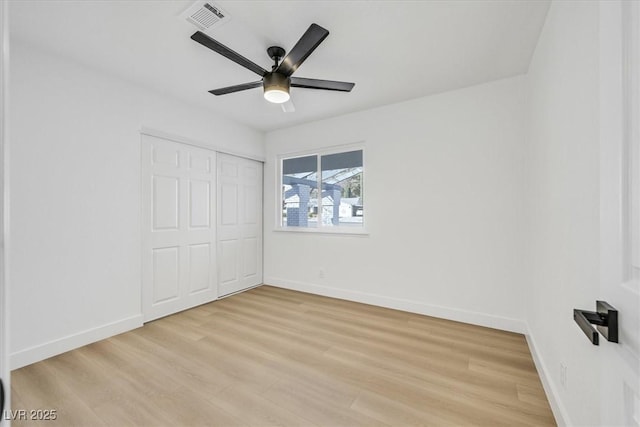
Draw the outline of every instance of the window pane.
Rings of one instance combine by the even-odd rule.
[[[317,155],[303,157],[284,159],[282,163],[282,199],[283,203],[282,210],[282,225],[292,227],[317,227],[318,210],[317,205],[318,194],[317,183]]]
[[[330,226],[363,226],[363,195],[362,191],[363,159],[362,150],[321,156],[322,186],[322,224]]]

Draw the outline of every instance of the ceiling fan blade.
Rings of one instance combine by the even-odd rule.
[[[211,90],[209,92],[214,95],[218,96],[250,89],[260,87],[263,85],[262,81],[253,82],[236,85],[217,89]]]
[[[246,68],[261,76],[267,75],[267,70],[258,65],[220,43],[201,32],[198,31],[190,37],[195,41]]]
[[[283,74],[290,77],[296,70],[329,34],[329,31],[318,25],[313,23],[303,35],[282,61],[276,70],[276,72]]]
[[[350,92],[355,85],[355,83],[336,81],[314,79],[291,77],[290,79],[291,83],[291,87],[295,87],[311,89],[318,89],[335,91]]]
[[[288,113],[295,112],[295,107],[290,98],[288,101],[281,104],[280,104],[283,111],[284,112]]]

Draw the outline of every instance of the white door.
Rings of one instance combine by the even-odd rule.
[[[601,337],[598,351],[601,359],[599,396],[601,404],[601,416],[600,425],[640,426],[640,4],[636,2],[616,2],[600,2],[601,44],[600,82],[601,88],[600,124],[601,222],[601,282],[599,299],[606,301],[618,310],[619,328],[619,343],[609,343]]]
[[[218,154],[218,233],[219,273],[219,295],[223,296],[262,284],[262,163],[225,154]]]
[[[214,300],[217,296],[215,221],[216,152],[148,135],[142,135],[142,248],[143,312],[144,320],[148,321]]]

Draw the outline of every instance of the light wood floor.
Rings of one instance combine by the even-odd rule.
[[[12,409],[57,409],[56,422],[34,422],[30,425],[143,426],[219,425],[224,426],[326,426],[481,425],[485,426],[556,425],[525,341],[522,335],[265,286],[146,324],[140,328],[12,372]],[[14,422],[14,426],[24,426],[26,422]]]

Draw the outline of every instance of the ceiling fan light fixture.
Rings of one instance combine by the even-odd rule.
[[[264,97],[267,101],[278,104],[286,103],[290,98],[289,92],[290,86],[290,80],[288,77],[281,74],[272,72],[265,75],[263,79]]]
[[[290,98],[289,92],[279,89],[275,89],[271,88],[269,89],[265,89],[264,94],[264,98],[268,101],[272,103],[281,104],[287,102]]]

